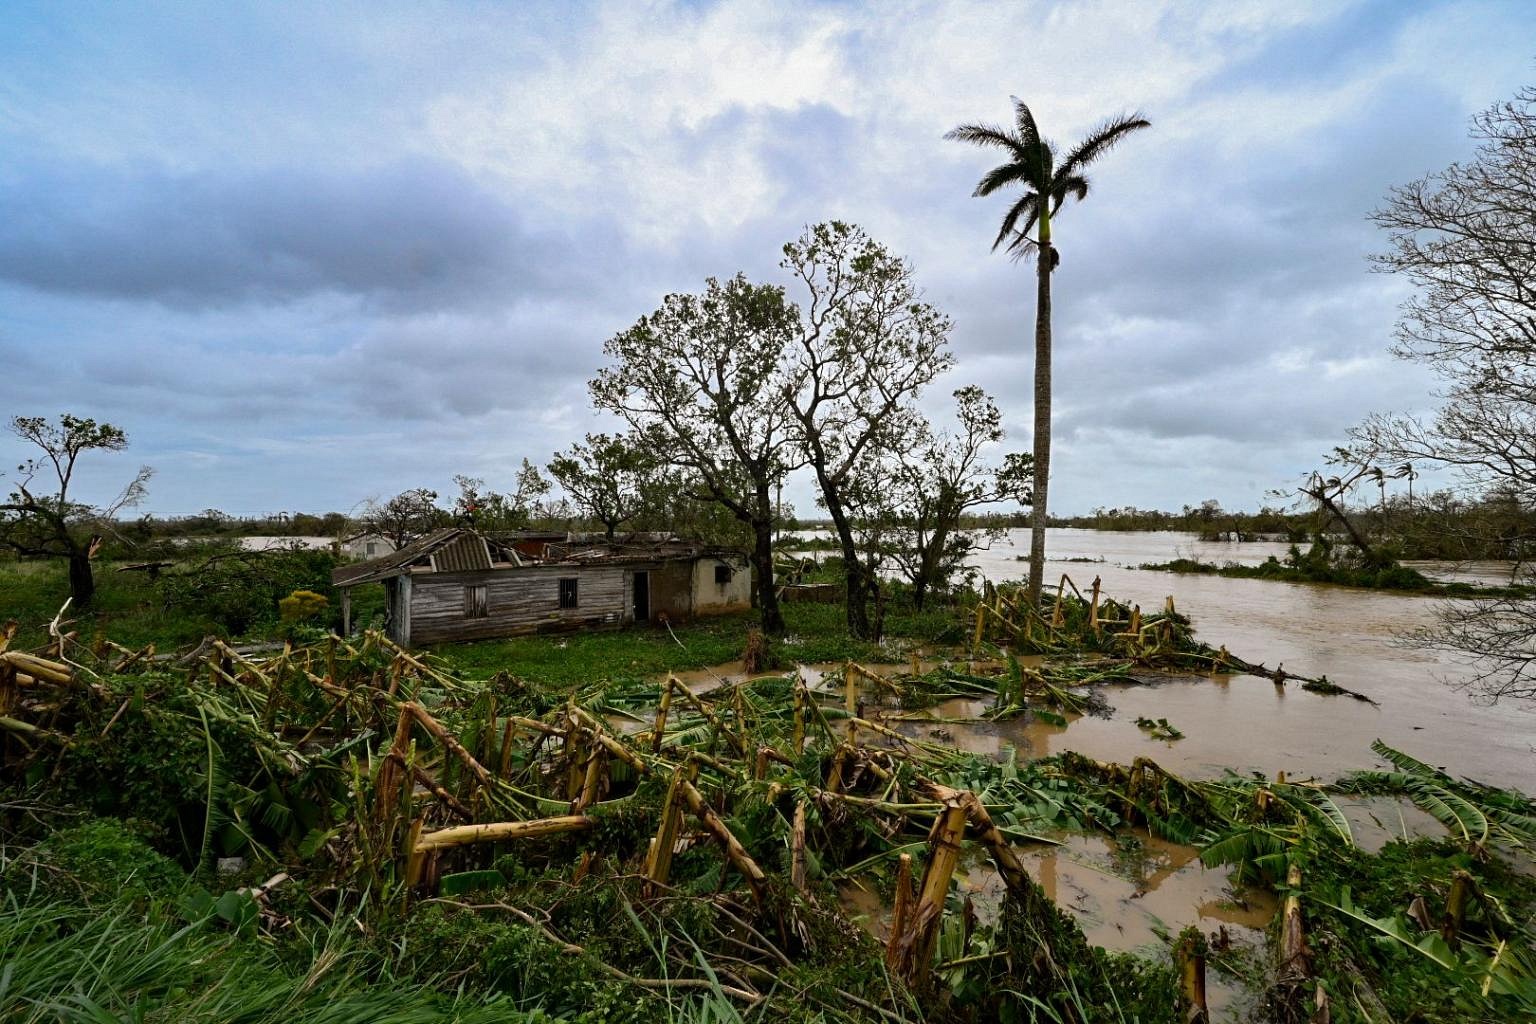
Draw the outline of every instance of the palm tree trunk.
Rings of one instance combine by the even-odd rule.
[[[1052,383],[1051,372],[1051,275],[1054,256],[1048,233],[1048,222],[1042,217],[1041,238],[1037,254],[1037,306],[1035,342],[1034,418],[1031,537],[1028,599],[1032,607],[1038,607],[1043,589],[1051,434]]]

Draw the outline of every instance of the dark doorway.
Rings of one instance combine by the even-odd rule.
[[[648,622],[650,617],[649,573],[638,571],[633,573],[633,611],[635,622]]]

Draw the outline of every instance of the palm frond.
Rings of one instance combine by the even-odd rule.
[[[1078,174],[1072,174],[1064,177],[1059,176],[1052,182],[1052,211],[1053,215],[1060,209],[1069,195],[1081,202],[1089,194],[1089,182],[1085,176]]]
[[[1030,179],[1029,169],[1024,163],[1016,161],[1000,165],[989,172],[978,182],[973,192],[973,197],[986,197],[1003,186],[1019,181],[1038,189],[1040,183]]]
[[[1017,97],[1010,97],[1015,105],[1015,117],[1019,141],[1026,147],[1032,148],[1040,143],[1041,138],[1035,118],[1027,105]]]
[[[1120,140],[1133,131],[1151,127],[1150,122],[1139,114],[1126,114],[1107,120],[1071,151],[1059,169],[1060,175],[1066,176],[1078,173],[1116,145]]]
[[[1026,148],[1013,136],[1003,129],[993,125],[977,124],[963,124],[945,133],[943,137],[947,140],[961,141],[983,146],[995,146],[1007,149],[1022,161],[1026,156]]]
[[[994,251],[1008,239],[1012,239],[1007,248],[1012,249],[1017,248],[1020,239],[1027,239],[1027,234],[1039,217],[1040,203],[1040,194],[1031,191],[1016,201],[1004,218],[997,236],[992,247]],[[1023,218],[1023,225],[1019,225],[1020,218]]]
[[[1056,147],[1048,140],[1041,139],[1033,148],[1034,174],[1043,182],[1053,181],[1056,173]]]

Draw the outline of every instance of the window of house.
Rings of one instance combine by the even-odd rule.
[[[484,585],[471,585],[464,588],[464,614],[466,618],[483,618],[488,616],[488,587]]]
[[[714,568],[714,580],[717,585],[725,585],[730,583],[733,577],[733,571],[732,567],[726,564],[717,564]]]
[[[376,542],[370,541],[366,543],[366,556],[370,558],[374,557],[377,552],[377,546]]]
[[[559,582],[559,607],[563,609],[572,609],[578,607],[578,578],[561,578]]]

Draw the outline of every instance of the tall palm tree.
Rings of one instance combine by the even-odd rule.
[[[947,133],[944,138],[1004,149],[1008,160],[986,174],[972,193],[981,198],[1010,185],[1019,185],[1025,192],[1007,211],[993,245],[994,252],[1001,245],[1017,256],[1035,255],[1037,264],[1032,521],[1029,588],[1029,601],[1038,608],[1043,581],[1051,432],[1051,275],[1060,258],[1052,240],[1052,223],[1069,196],[1082,201],[1090,191],[1085,169],[1131,131],[1151,126],[1141,115],[1123,115],[1107,121],[1058,161],[1056,146],[1042,137],[1030,108],[1015,97],[1016,128],[1012,131],[986,124],[964,124]]]

